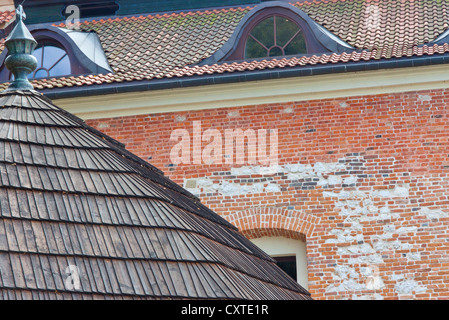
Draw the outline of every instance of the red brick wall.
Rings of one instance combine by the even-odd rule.
[[[171,178],[182,185],[188,180],[205,204],[235,224],[250,238],[266,235],[279,235],[306,240],[308,257],[309,289],[314,299],[369,298],[398,299],[436,299],[449,298],[449,105],[449,92],[445,90],[428,91],[265,105],[92,120],[87,123],[126,144],[128,149],[161,169]],[[278,129],[279,169],[275,175],[256,174],[259,165],[243,165],[248,171],[241,170],[242,165],[172,165],[169,151],[177,143],[169,140],[173,129],[187,129],[191,134],[193,121],[201,121],[203,131],[212,128],[223,132],[227,129]]]

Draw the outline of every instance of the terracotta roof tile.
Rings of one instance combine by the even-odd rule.
[[[264,60],[260,61],[226,63],[201,66],[187,66],[183,68],[177,68],[166,77],[182,77],[195,75],[202,76],[200,75],[228,72],[227,73],[248,71],[257,69],[276,68],[294,67],[312,65],[334,63],[332,64],[373,60],[377,60],[383,58],[401,58],[415,56],[432,55],[449,53],[449,44],[440,45],[436,45],[409,48],[399,47],[384,50],[380,52],[377,50],[337,54],[316,56],[316,55],[298,58],[296,57],[278,59],[274,57],[271,61]]]
[[[230,72],[319,65],[329,63],[342,63],[438,54],[447,53],[445,46],[426,46],[449,27],[449,0],[433,1],[422,0],[408,1],[374,0],[314,0],[292,4],[305,12],[313,19],[343,40],[355,47],[357,51],[350,54],[325,54],[318,56],[291,57],[284,59],[271,59],[267,61],[220,63],[214,66],[195,67],[196,64],[215,53],[231,36],[239,23],[253,7],[239,7],[216,10],[210,10],[94,20],[82,22],[81,29],[98,33],[113,73],[98,75],[93,78],[81,77],[67,77],[63,80],[49,79],[33,81],[37,89],[52,88],[60,84],[64,86],[77,86],[168,78]],[[4,88],[8,84],[1,84],[0,89]],[[0,50],[4,47],[0,41]]]
[[[393,45],[403,45],[414,46],[427,43],[433,40],[447,29],[449,25],[449,1],[444,0],[440,1],[417,0],[411,1],[371,0],[327,0],[317,1],[310,1],[294,3],[294,5],[304,11],[313,19],[348,43],[357,48],[370,50]]]
[[[0,24],[2,24],[6,22],[9,22],[15,15],[15,11],[2,11],[4,12],[0,12]]]

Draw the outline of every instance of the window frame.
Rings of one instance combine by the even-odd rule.
[[[70,60],[71,70],[70,74],[66,75],[67,76],[85,74],[90,71],[83,67],[71,48],[71,47],[64,38],[57,34],[50,32],[46,30],[42,30],[33,35],[35,39],[38,43],[38,48],[41,42],[46,42],[51,43],[58,47],[62,48],[66,52],[69,59]]]
[[[53,39],[44,39],[39,41],[35,51],[41,48],[43,48],[42,50],[43,54],[40,61],[38,61],[38,67],[33,71],[32,76],[28,79],[41,79],[59,77],[67,76],[72,74],[72,66],[68,52],[58,42]],[[58,48],[64,52],[63,56],[60,57],[50,68],[46,68],[43,66],[45,55],[46,47],[53,47]],[[50,74],[52,69],[57,66],[59,62],[65,58],[66,56],[69,60],[70,68],[69,73],[62,75],[55,76]],[[49,76],[43,77],[36,77],[36,75],[40,70],[45,70]],[[11,80],[11,74],[10,77]],[[34,56],[34,51],[33,54]]]
[[[297,35],[301,34],[305,42],[305,37],[303,32],[301,28],[296,21],[292,20],[284,15],[277,14],[273,14],[268,16],[259,22],[261,23],[273,17],[273,45],[269,48],[263,43],[253,34],[254,30],[261,24],[256,24],[249,32],[245,42],[245,47],[244,51],[245,59],[269,58],[273,58],[281,56],[286,56],[285,50],[292,42]],[[297,31],[295,33],[283,46],[277,43],[278,33],[277,18],[286,19],[297,27]],[[267,54],[265,57],[246,57],[248,42],[251,38],[255,41],[266,50]],[[270,55],[271,50],[276,48],[280,48],[282,55]],[[305,52],[298,52],[293,55],[303,54],[307,54],[308,49],[307,47],[307,43],[305,43]]]
[[[296,261],[296,272],[297,282],[307,290],[309,285],[308,260],[307,243],[306,239],[299,239],[280,234],[275,235],[265,235],[254,238],[250,238],[250,241],[266,253],[275,260],[277,258],[290,257],[294,256]]]
[[[262,21],[272,16],[279,16],[288,19],[296,24],[304,36],[307,52],[305,53],[294,54],[293,56],[304,55],[310,55],[320,53],[330,52],[319,43],[307,22],[289,9],[281,7],[275,7],[273,8],[267,8],[256,13],[246,24],[238,40],[234,49],[231,53],[226,56],[223,60],[230,61],[252,60],[263,59],[274,59],[278,57],[286,57],[284,56],[275,56],[260,58],[245,58],[245,51],[248,38],[253,29]]]

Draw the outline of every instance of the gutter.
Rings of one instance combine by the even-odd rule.
[[[108,84],[47,89],[40,89],[39,91],[52,100],[58,99],[125,93],[192,87],[212,85],[217,84],[238,83],[250,81],[271,80],[285,78],[315,76],[319,75],[380,70],[413,67],[437,65],[449,63],[449,53],[437,54],[430,56],[425,55],[417,57],[395,58],[344,63],[308,66],[308,67],[301,66],[248,71],[196,76],[189,76],[147,80],[143,81],[136,81]]]

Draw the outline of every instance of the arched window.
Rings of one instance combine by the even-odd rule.
[[[274,15],[266,18],[253,27],[248,36],[245,47],[245,59],[281,56],[307,53],[306,42],[303,33],[298,25],[293,21],[284,16]]]
[[[38,46],[33,53],[39,63],[34,73],[30,75],[30,78],[40,78],[55,77],[67,75],[71,75],[71,65],[69,57],[67,52],[60,46],[53,41],[45,41],[40,42]]]
[[[303,11],[289,3],[278,1],[267,1],[258,5],[247,13],[239,23],[231,36],[225,44],[211,56],[201,61],[200,65],[209,65],[226,61],[238,61],[256,59],[265,59],[274,57],[310,55],[328,53],[353,52],[355,49],[337,37],[313,20]]]
[[[57,43],[53,41],[49,40],[38,41],[38,45],[33,53],[37,60],[37,67],[35,71],[27,77],[30,79],[35,79],[61,76],[70,75],[72,72],[70,59],[67,53],[64,48]],[[10,73],[9,79],[13,80],[14,76]]]

